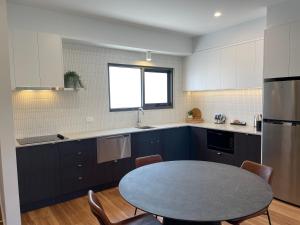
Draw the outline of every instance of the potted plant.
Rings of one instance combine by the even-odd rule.
[[[77,72],[73,71],[69,71],[64,74],[64,84],[65,88],[74,88],[72,89],[77,90],[81,88],[84,88],[84,86],[80,78],[80,77]]]
[[[188,117],[186,118],[190,119],[193,119],[193,113],[191,109],[189,112],[188,110]]]

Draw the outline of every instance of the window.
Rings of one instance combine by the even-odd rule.
[[[134,110],[140,107],[147,109],[153,109],[172,108],[173,104],[172,103],[173,99],[172,92],[172,83],[173,69],[164,68],[144,67],[126,65],[112,64],[108,64],[109,74],[109,85],[110,107],[110,111]]]

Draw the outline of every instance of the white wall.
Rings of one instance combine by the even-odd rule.
[[[136,125],[137,115],[137,111],[121,112],[109,112],[108,85],[108,78],[107,63],[115,63],[145,65],[145,53],[120,50],[77,44],[64,43],[64,58],[65,70],[75,70],[80,74],[87,89],[76,92],[29,91],[14,92],[13,97],[15,127],[17,137],[24,137],[55,133],[60,132],[65,133],[84,131],[99,130],[126,127],[132,127]],[[173,122],[183,122],[186,114],[189,96],[182,91],[182,57],[152,54],[153,62],[149,65],[174,68],[174,108],[161,110],[145,110],[144,122],[150,124],[155,124]],[[89,116],[94,117],[94,123],[87,123],[85,118]]]
[[[46,10],[10,3],[8,9],[9,27],[11,29],[15,28],[32,30],[45,32],[56,33],[68,38],[90,42],[98,45],[111,47],[132,49],[145,51],[148,50],[163,53],[179,55],[187,55],[192,53],[192,40],[191,38],[181,34],[154,29],[146,29],[138,28],[134,26],[122,25],[115,23],[109,23],[105,21],[55,12],[55,11]]]
[[[0,184],[1,206],[5,225],[21,225],[20,216],[18,187],[17,176],[16,156],[15,149],[15,138],[13,124],[11,94],[10,86],[9,65],[8,40],[7,15],[6,0],[0,0],[0,76],[0,152]]]
[[[247,41],[253,40],[260,39],[264,37],[264,31],[266,23],[266,18],[261,18],[256,20],[248,22],[219,31],[213,33],[198,37],[194,38],[193,43],[193,48],[195,52],[198,51],[214,48],[227,46]]]
[[[288,1],[273,5],[269,6],[267,9],[267,27],[269,27],[284,24],[298,20],[300,20],[300,1],[298,0],[288,0]]]

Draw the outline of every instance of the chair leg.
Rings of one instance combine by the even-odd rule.
[[[269,223],[269,225],[273,225],[271,223],[270,213],[269,215],[269,210],[267,210],[267,215]]]
[[[135,208],[134,217],[137,213],[137,208]]]

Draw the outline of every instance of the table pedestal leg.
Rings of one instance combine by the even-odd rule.
[[[163,220],[163,225],[221,225],[221,222],[192,222],[182,221],[176,220],[165,218]]]

